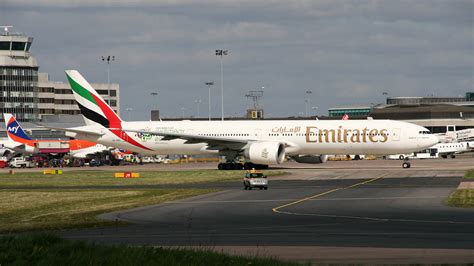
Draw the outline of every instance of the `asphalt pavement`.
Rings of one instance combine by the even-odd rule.
[[[67,238],[130,244],[196,246],[311,246],[411,248],[474,249],[474,213],[471,209],[453,208],[445,206],[443,201],[459,184],[460,178],[450,177],[429,177],[393,178],[385,179],[381,176],[373,179],[351,180],[344,179],[335,180],[280,181],[270,182],[269,190],[244,191],[238,182],[219,183],[218,187],[224,190],[216,193],[183,200],[103,215],[105,219],[129,221],[133,225],[113,228],[80,230],[64,233]]]

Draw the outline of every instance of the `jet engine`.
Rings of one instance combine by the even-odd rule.
[[[263,165],[272,164],[278,164],[282,163],[285,157],[285,148],[284,144],[277,142],[269,142],[264,141],[258,142],[251,143],[249,147],[245,150],[244,155],[248,160],[255,164],[265,164]]]
[[[314,164],[318,164],[323,163],[327,161],[327,155],[300,155],[292,157],[295,161],[299,163]]]

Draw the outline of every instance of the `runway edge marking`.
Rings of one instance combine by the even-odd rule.
[[[388,173],[376,177],[362,182],[360,182],[349,186],[336,188],[328,191],[324,192],[308,197],[292,202],[273,208],[272,211],[275,213],[288,214],[288,212],[285,212],[279,211],[280,209],[294,205],[313,199],[332,193],[341,190],[353,188],[362,185],[375,181],[384,177],[388,175]]]

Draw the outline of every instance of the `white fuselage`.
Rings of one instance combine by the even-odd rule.
[[[285,152],[289,155],[316,154],[383,154],[406,153],[422,150],[433,145],[438,142],[437,138],[428,132],[426,128],[405,122],[386,120],[267,120],[263,121],[182,121],[164,122],[160,121],[134,122],[122,122],[122,128],[124,132],[128,130],[173,133],[229,139],[234,140],[248,140],[249,144],[262,141],[277,142],[285,144]],[[162,136],[132,132],[128,132],[129,136],[148,149],[140,148],[128,142],[128,138],[122,139],[100,125],[86,126],[103,135],[99,137],[84,136],[79,133],[76,137],[85,138],[108,146],[135,151],[144,154],[202,154],[219,153],[219,148],[210,147],[205,143],[186,143],[186,140],[180,139],[163,140]]]
[[[429,148],[435,148],[439,154],[454,154],[466,152],[471,151],[472,147],[472,143],[470,142],[453,142],[449,143],[441,143],[437,144]]]

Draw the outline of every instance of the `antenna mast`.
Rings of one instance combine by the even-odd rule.
[[[260,100],[263,96],[263,91],[261,90],[257,91],[249,91],[249,93],[244,96],[248,98],[253,100],[253,108],[256,109],[254,110],[259,109],[259,102]]]

